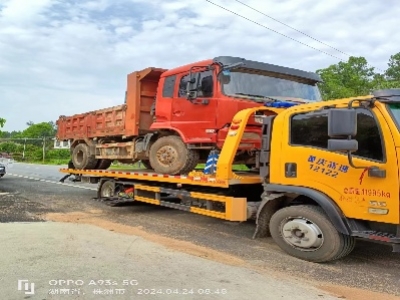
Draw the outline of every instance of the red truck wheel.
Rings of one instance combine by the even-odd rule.
[[[73,150],[72,155],[72,161],[76,169],[93,169],[96,167],[97,161],[94,156],[95,155],[90,155],[90,153],[88,145],[81,143],[76,146]]]
[[[140,163],[145,169],[150,170],[152,169],[152,167],[149,161],[147,160],[141,160]]]
[[[96,163],[95,169],[102,170],[108,169],[111,166],[112,162],[113,161],[109,160],[101,159],[102,160],[98,160],[97,165]]]
[[[188,149],[180,137],[176,136],[165,136],[156,140],[152,145],[150,149],[150,164],[154,171],[158,173],[174,175],[188,173],[194,169],[198,163],[199,159],[199,153],[195,150]]]

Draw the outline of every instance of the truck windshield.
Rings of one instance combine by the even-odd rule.
[[[233,96],[246,96],[254,98],[261,98],[265,97],[276,98],[299,98],[311,101],[321,101],[321,95],[317,86],[312,84],[303,83],[287,79],[279,78],[265,75],[248,73],[235,71],[230,71],[230,80],[222,80],[222,87],[224,95]]]
[[[400,103],[391,103],[387,105],[387,107],[393,118],[396,124],[400,131]]]

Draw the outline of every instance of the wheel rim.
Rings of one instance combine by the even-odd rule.
[[[320,228],[314,223],[307,219],[303,218],[293,218],[289,219],[286,219],[281,227],[281,234],[284,241],[294,248],[303,251],[315,251],[319,249],[323,244],[324,240],[323,234]]]
[[[112,186],[106,186],[106,187],[102,189],[102,197],[106,198],[111,197],[113,196],[114,192],[114,190]]]
[[[156,154],[158,162],[162,165],[165,166],[169,166],[175,162],[177,160],[178,156],[177,150],[170,146],[164,146],[159,149]]]
[[[76,155],[76,162],[80,164],[81,163],[82,163],[84,156],[84,155],[83,151],[78,151]]]

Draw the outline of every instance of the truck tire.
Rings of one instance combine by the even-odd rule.
[[[90,155],[89,145],[82,143],[76,146],[73,150],[72,155],[72,161],[76,169],[93,169],[96,167],[97,161],[94,155]]]
[[[105,170],[109,168],[111,166],[112,162],[112,160],[103,159],[99,159],[101,160],[98,160],[97,165],[96,163],[95,169],[101,170]]]
[[[102,183],[100,190],[100,198],[111,198],[115,196],[115,185],[114,181],[111,180],[107,180]]]
[[[355,243],[355,238],[338,232],[320,206],[308,205],[297,205],[283,208],[277,211],[271,218],[269,228],[273,239],[278,246],[290,255],[306,261],[322,263],[339,259],[349,254],[354,249]]]
[[[140,161],[141,167],[142,165],[145,169],[150,170],[152,169],[152,167],[149,160],[142,160]]]
[[[180,137],[171,135],[172,136],[167,136],[161,137],[154,142],[151,147],[149,156],[150,160],[150,164],[153,170],[158,173],[173,175],[188,173],[194,169],[198,163],[199,159],[199,151],[188,149]]]

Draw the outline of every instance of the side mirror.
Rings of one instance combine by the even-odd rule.
[[[330,109],[328,112],[328,133],[329,137],[335,138],[336,137],[340,137],[345,138],[350,136],[352,137],[356,136],[357,132],[357,113],[355,109]]]
[[[214,84],[212,75],[208,76],[207,76],[202,79],[201,82],[200,88],[202,92],[202,96],[205,97],[211,97],[213,93],[213,84]]]
[[[357,113],[355,109],[330,109],[328,112],[328,136],[334,139],[328,139],[328,150],[332,151],[347,152],[347,153],[356,152],[358,149],[358,141],[350,138],[356,136],[357,132]]]
[[[187,93],[187,99],[190,100],[196,99],[198,94],[198,90],[200,83],[200,72],[196,72],[198,73],[191,73],[190,75],[190,79],[187,83],[186,91]]]
[[[350,139],[329,139],[328,142],[328,150],[332,151],[347,152],[356,152],[358,149],[358,141],[356,140]]]
[[[229,83],[231,79],[231,73],[229,69],[227,70],[222,70],[222,71],[219,75],[219,79],[222,84],[229,84]]]

